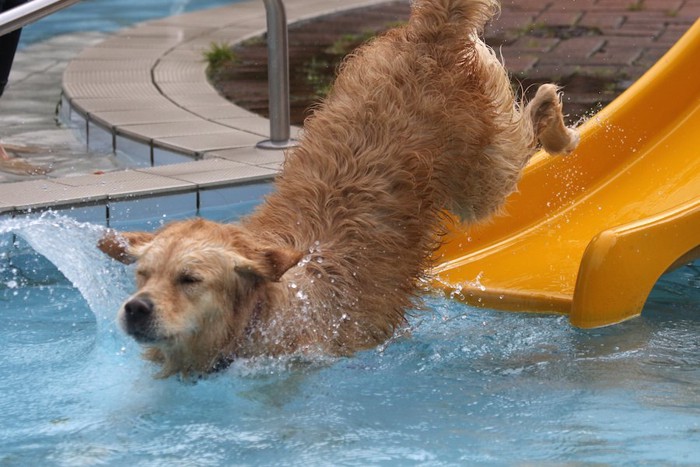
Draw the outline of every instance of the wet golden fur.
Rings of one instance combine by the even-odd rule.
[[[199,219],[173,223],[154,233],[110,234],[99,245],[105,252],[124,262],[137,261],[138,290],[119,311],[123,328],[148,348],[146,356],[162,365],[162,375],[207,373],[238,357],[317,351],[340,356],[384,342],[404,323],[405,311],[412,306],[421,278],[437,245],[446,208],[472,223],[498,212],[539,142],[551,153],[568,153],[578,143],[575,131],[564,127],[557,88],[551,84],[541,87],[533,101],[524,107],[516,102],[502,64],[478,37],[484,25],[500,8],[496,0],[417,0],[409,22],[360,48],[344,64],[329,96],[306,122],[300,146],[289,153],[275,190],[255,212],[236,225],[223,225]]]

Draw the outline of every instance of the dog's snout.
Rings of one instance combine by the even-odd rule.
[[[149,319],[153,312],[154,305],[150,299],[143,297],[137,297],[127,302],[124,307],[127,320],[136,322]]]
[[[155,306],[153,302],[147,297],[139,296],[131,299],[123,305],[124,321],[123,321],[126,332],[135,338],[136,340],[144,342],[153,340],[153,318]]]

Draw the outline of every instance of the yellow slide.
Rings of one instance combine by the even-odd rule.
[[[448,242],[437,252],[436,285],[448,293],[469,303],[494,308],[527,311],[568,313],[573,325],[586,328],[608,325],[638,316],[656,280],[668,269],[700,256],[700,23],[699,19],[669,52],[621,96],[582,126],[580,146],[573,155],[555,158],[539,153],[528,167],[516,193],[509,198],[505,214],[483,225],[466,229],[457,225],[448,235]]]

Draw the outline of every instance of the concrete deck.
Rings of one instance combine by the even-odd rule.
[[[266,16],[263,2],[254,0],[143,23],[121,31],[84,49],[68,64],[63,73],[62,118],[80,129],[90,150],[128,155],[130,169],[120,171],[0,184],[0,218],[51,209],[64,212],[81,220],[111,223],[155,216],[176,216],[232,201],[227,193],[235,186],[271,180],[279,170],[284,156],[284,151],[255,149],[256,143],[269,137],[269,121],[225,100],[207,81],[203,53],[214,43],[234,44],[266,32]],[[325,14],[381,3],[383,0],[290,0],[285,3],[288,22],[292,23]],[[300,130],[293,127],[293,136]]]

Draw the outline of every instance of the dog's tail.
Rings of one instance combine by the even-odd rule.
[[[456,37],[467,37],[471,35],[480,35],[488,21],[500,11],[500,4],[498,0],[414,0],[411,16],[408,25],[408,29],[416,40],[423,42],[439,43],[443,40],[452,40]]]
[[[579,141],[579,134],[573,129],[564,125],[561,102],[557,86],[550,84],[546,84],[539,87],[535,96],[525,107],[525,118],[529,118],[532,122],[533,138],[539,140],[544,150],[551,154],[567,154],[575,149]]]

